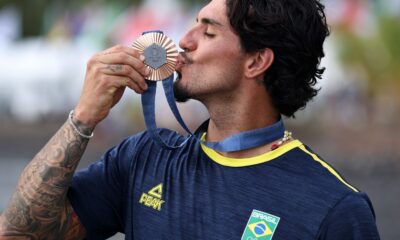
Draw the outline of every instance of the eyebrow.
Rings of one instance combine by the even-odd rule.
[[[201,21],[201,23],[209,25],[223,26],[221,23],[213,19],[207,18],[203,18],[199,21]],[[198,22],[198,19],[197,20]]]

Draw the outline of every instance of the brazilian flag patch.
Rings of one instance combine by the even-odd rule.
[[[253,210],[243,234],[241,240],[272,240],[275,231],[277,227],[280,220],[280,217],[279,217],[266,213],[257,210]]]

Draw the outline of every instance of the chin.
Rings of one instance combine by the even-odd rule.
[[[182,74],[179,72],[177,72],[177,78],[175,79],[174,86],[174,96],[176,101],[179,102],[187,102],[191,97],[189,93],[182,83]]]

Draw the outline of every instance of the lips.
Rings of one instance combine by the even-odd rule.
[[[183,58],[182,54],[183,53],[179,54],[177,58],[176,71],[179,71],[180,72],[182,68],[186,63],[184,57]]]
[[[185,65],[192,63],[191,59],[189,58],[185,52],[180,52],[180,53],[177,58],[176,71],[180,72]]]

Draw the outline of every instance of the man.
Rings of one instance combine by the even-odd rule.
[[[379,239],[372,208],[367,196],[350,185],[334,170],[303,144],[287,135],[282,139],[249,149],[232,152],[217,152],[192,138],[180,148],[173,150],[163,149],[152,140],[147,132],[132,136],[107,152],[101,159],[86,170],[73,174],[95,127],[118,101],[127,87],[140,94],[147,90],[145,79],[148,74],[142,58],[135,50],[126,47],[116,46],[94,56],[90,60],[81,97],[70,118],[24,170],[8,207],[0,218],[0,239],[104,239],[119,231],[125,233],[127,239],[336,239]],[[184,52],[179,58],[177,69],[179,77],[175,84],[176,97],[181,100],[192,98],[200,100],[208,109],[211,117],[204,134],[198,135],[207,141],[220,141],[231,135],[272,125],[278,121],[281,115],[292,116],[318,93],[313,87],[323,71],[318,67],[323,54],[322,46],[328,31],[322,4],[315,0],[212,0],[198,13],[196,25],[187,32],[179,43]],[[173,144],[182,142],[184,138],[169,130],[160,130],[160,134],[166,142]]]

